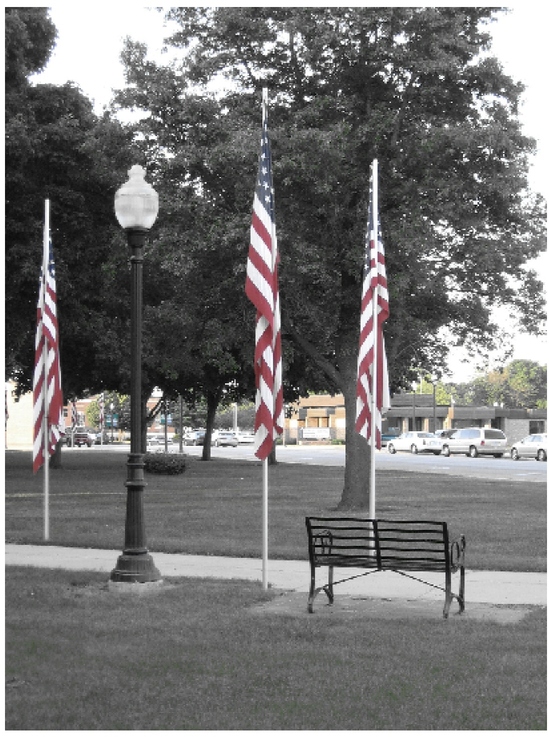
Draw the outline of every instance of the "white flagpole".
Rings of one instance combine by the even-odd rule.
[[[376,467],[375,458],[377,423],[377,401],[378,371],[378,291],[379,287],[377,277],[373,297],[373,329],[374,333],[373,354],[371,407],[370,415],[371,419],[370,441],[371,445],[370,484],[369,507],[369,519],[375,519],[376,511]],[[372,163],[372,225],[374,241],[376,249],[376,271],[378,267],[377,261],[378,225],[378,195],[377,188],[378,162],[375,158]]]
[[[263,459],[263,498],[262,531],[262,587],[265,592],[268,588],[268,458]]]
[[[262,587],[265,592],[268,588],[268,457],[263,460],[263,476],[262,517]],[[264,127],[267,119],[268,111],[268,88],[264,87],[262,91],[262,130]],[[271,409],[274,418],[274,405]]]
[[[48,391],[48,350],[47,339],[42,328],[44,339],[43,349],[44,393],[43,430],[44,472],[44,540],[49,541],[49,414]],[[47,280],[46,276],[49,263],[49,226],[50,202],[48,198],[45,201],[45,215],[44,224],[43,247],[42,286],[42,302],[41,306],[42,318],[43,324],[45,311],[46,284]]]

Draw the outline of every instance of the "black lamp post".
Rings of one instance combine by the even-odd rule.
[[[124,548],[110,577],[112,582],[143,583],[160,581],[161,577],[146,546],[144,519],[144,465],[142,449],[142,383],[141,372],[143,247],[147,233],[154,223],[158,212],[158,196],[154,189],[144,180],[145,172],[141,166],[135,165],[128,171],[129,179],[115,194],[115,211],[118,222],[126,231],[131,254],[131,403],[131,446],[127,464],[127,499]]]

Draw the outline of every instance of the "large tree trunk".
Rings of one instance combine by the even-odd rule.
[[[358,331],[352,327],[351,318],[343,316],[340,325],[348,326],[346,331],[341,331],[338,342],[336,363],[329,362],[313,345],[290,326],[288,330],[297,344],[312,358],[344,396],[346,415],[346,447],[344,485],[341,499],[338,506],[338,510],[363,510],[369,508],[371,454],[369,445],[363,437],[355,431],[357,366],[358,352]]]
[[[338,505],[338,510],[359,510],[368,509],[369,505],[370,481],[370,470],[371,458],[370,447],[364,438],[355,431],[356,403],[356,373],[351,373],[342,388],[344,396],[346,416],[346,444],[345,463],[344,486],[341,499]]]

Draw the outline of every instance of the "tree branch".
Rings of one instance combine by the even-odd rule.
[[[284,324],[284,330],[292,339],[295,343],[299,345],[302,349],[317,365],[338,388],[343,392],[343,382],[341,373],[337,369],[330,361],[323,356],[317,348],[297,331],[291,323],[288,322]]]

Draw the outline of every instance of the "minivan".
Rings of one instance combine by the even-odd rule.
[[[458,429],[451,438],[445,438],[443,441],[442,454],[446,456],[456,453],[464,453],[473,458],[483,455],[492,455],[495,457],[502,457],[507,447],[507,439],[505,435],[501,430],[490,428],[473,427]]]

